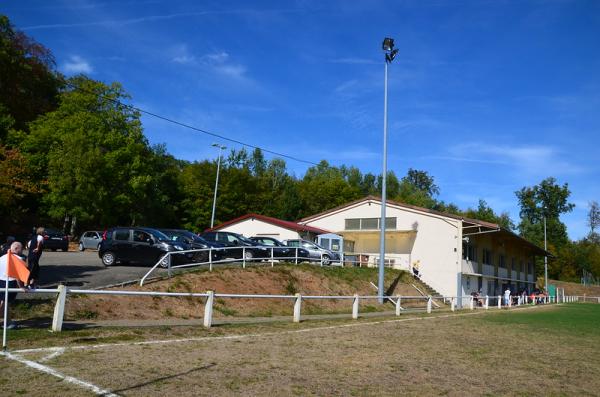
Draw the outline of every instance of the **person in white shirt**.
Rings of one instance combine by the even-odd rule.
[[[511,292],[510,288],[506,287],[508,288],[504,291],[504,303],[508,308],[510,301]]]
[[[7,271],[8,253],[0,257],[0,315],[4,314],[4,304],[10,303],[16,299],[17,292],[10,292],[8,295],[8,302],[4,302],[5,296],[5,290],[7,281],[9,288],[22,288],[25,292],[24,286],[21,281],[7,276]],[[22,244],[19,242],[13,242],[10,247],[10,252],[22,258]],[[7,329],[12,329],[17,326],[12,322],[7,325]]]

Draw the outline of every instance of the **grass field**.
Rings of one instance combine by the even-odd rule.
[[[68,396],[91,395],[106,392],[129,396],[166,395],[194,396],[199,395],[348,395],[352,396],[433,395],[526,395],[584,396],[600,395],[600,304],[569,304],[503,310],[411,315],[398,318],[362,319],[355,321],[313,321],[300,324],[284,323],[226,326],[205,330],[195,327],[167,327],[127,329],[97,329],[65,332],[58,335],[38,330],[24,330],[11,335],[12,358],[0,358],[0,395],[61,395]],[[14,359],[31,361],[88,385],[77,385],[31,368]],[[22,351],[24,348],[60,347],[53,349]],[[90,385],[97,386],[96,393],[91,391]]]

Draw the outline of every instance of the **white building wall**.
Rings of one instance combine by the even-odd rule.
[[[457,272],[460,272],[460,263],[462,245],[459,234],[460,221],[401,207],[387,205],[386,217],[397,217],[397,225],[396,230],[416,230],[416,237],[410,255],[410,260],[413,264],[418,261],[423,280],[441,294],[453,296],[457,295],[459,282],[457,278]],[[345,228],[345,219],[352,218],[379,218],[381,214],[381,203],[376,202],[366,202],[332,213],[326,214],[321,217],[301,223],[323,229],[330,230],[338,234],[343,233]]]
[[[226,231],[241,234],[247,237],[260,236],[266,236],[275,238],[279,240],[292,239],[296,239],[301,238],[298,232],[269,223],[257,219],[249,218],[222,228],[218,229],[218,231]]]

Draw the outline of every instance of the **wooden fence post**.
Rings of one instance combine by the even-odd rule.
[[[298,323],[301,321],[301,302],[302,298],[300,293],[296,293],[296,297],[294,307],[293,318],[293,322]]]
[[[354,319],[358,319],[359,311],[359,298],[358,294],[355,294],[354,297],[352,311],[352,318]]]
[[[214,291],[213,291],[208,290],[207,293],[208,294],[207,299],[205,304],[204,315],[204,327],[207,328],[211,328],[212,324],[213,309],[214,297]]]
[[[61,284],[58,287],[59,292],[55,306],[53,319],[52,326],[52,332],[61,332],[64,317],[64,313],[67,291],[67,287]]]

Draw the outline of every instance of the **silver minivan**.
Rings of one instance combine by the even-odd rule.
[[[82,234],[80,239],[79,246],[79,251],[83,251],[86,249],[93,249],[97,250],[102,240],[102,232],[98,231],[87,231]]]

